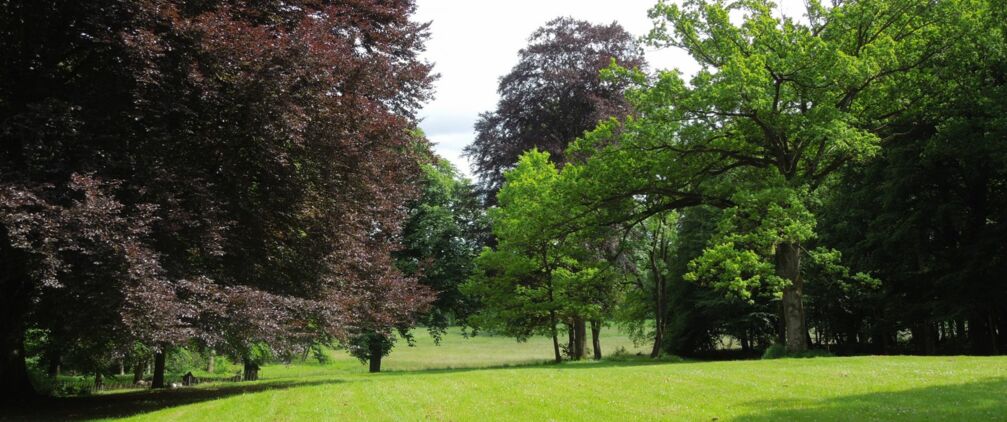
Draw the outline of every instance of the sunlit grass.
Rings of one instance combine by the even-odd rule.
[[[214,385],[176,391],[105,396],[74,404],[77,415],[147,421],[170,420],[200,421],[425,420],[477,421],[496,420],[646,420],[727,421],[823,420],[827,421],[898,420],[1007,420],[1007,357],[861,357],[708,362],[654,362],[642,357],[613,361],[542,364],[551,357],[550,339],[534,339],[524,344],[505,338],[447,336],[441,346],[434,346],[428,336],[418,335],[416,347],[398,347],[386,361],[386,373],[368,374],[365,367],[341,351],[333,351],[330,364],[305,363],[264,366],[260,382]],[[607,331],[603,348],[644,352],[624,337]]]

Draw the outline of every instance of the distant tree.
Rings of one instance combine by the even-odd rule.
[[[627,68],[642,68],[646,65],[642,50],[633,36],[616,23],[597,25],[569,18],[557,18],[535,31],[530,37],[528,46],[519,52],[519,63],[506,75],[501,78],[498,90],[500,98],[496,111],[483,113],[476,124],[477,139],[464,151],[474,162],[475,173],[490,202],[504,181],[504,172],[514,166],[523,152],[534,148],[550,153],[554,162],[561,166],[566,160],[565,151],[568,144],[601,121],[611,116],[623,117],[632,110],[622,95],[626,84],[618,80],[603,79],[599,73],[613,62]]]
[[[430,65],[417,58],[427,36],[426,27],[408,20],[415,9],[413,1],[332,3],[306,0],[271,3],[218,0],[206,2],[98,0],[85,2],[9,1],[0,10],[0,55],[7,61],[0,72],[0,285],[0,395],[6,399],[30,393],[22,346],[25,327],[56,330],[57,320],[39,307],[56,307],[69,322],[103,317],[74,334],[95,339],[110,329],[151,347],[163,376],[164,350],[192,338],[240,357],[262,341],[274,348],[302,347],[310,336],[340,336],[351,330],[408,323],[431,298],[424,288],[395,269],[390,254],[398,240],[407,202],[414,197],[420,159],[429,146],[411,137],[416,107],[430,95]]]
[[[404,225],[402,247],[394,253],[397,267],[406,275],[416,277],[419,283],[432,289],[437,296],[428,313],[420,319],[437,339],[449,324],[462,321],[472,312],[475,305],[459,291],[459,287],[472,273],[475,259],[491,234],[488,220],[473,184],[446,160],[434,156],[433,162],[423,165],[423,177],[421,181],[421,194],[410,206],[408,219]]]
[[[629,238],[631,261],[628,282],[633,288],[628,289],[625,299],[619,306],[618,319],[628,330],[634,341],[653,341],[653,346],[650,356],[655,359],[662,354],[668,324],[666,317],[668,311],[669,279],[672,275],[669,267],[677,246],[678,216],[674,211],[666,214],[657,214],[643,221],[633,229]],[[654,326],[651,332],[650,323]]]
[[[807,24],[784,16],[769,1],[725,2],[690,1],[681,6],[660,2],[650,13],[659,23],[649,37],[653,45],[683,47],[702,67],[687,85],[677,72],[663,72],[653,82],[638,74],[634,78],[645,87],[630,92],[631,102],[640,118],[604,124],[567,153],[590,156],[582,168],[581,198],[602,224],[612,221],[639,221],[648,215],[700,205],[723,207],[717,232],[701,255],[690,263],[688,278],[750,301],[767,294],[781,296],[787,351],[798,352],[807,348],[801,268],[802,247],[816,237],[813,207],[821,186],[844,164],[864,160],[876,154],[883,137],[891,136],[894,118],[911,110],[918,104],[924,86],[939,83],[925,70],[963,28],[950,24],[958,15],[959,3],[920,1],[840,2],[832,8],[809,1]],[[744,17],[739,23],[730,16],[738,11]]]

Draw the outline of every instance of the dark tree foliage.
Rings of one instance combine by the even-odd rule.
[[[642,50],[633,36],[616,23],[597,25],[569,18],[557,18],[535,31],[530,37],[528,46],[519,52],[519,63],[506,75],[501,78],[498,89],[500,98],[496,111],[483,113],[476,124],[477,139],[464,150],[473,161],[475,174],[491,202],[504,181],[503,174],[516,163],[520,154],[534,148],[547,152],[561,166],[566,160],[564,154],[568,144],[602,120],[612,116],[621,117],[630,113],[630,107],[623,96],[624,82],[601,78],[601,71],[615,62],[626,68],[642,68],[646,65]]]
[[[892,140],[882,145],[881,153],[868,163],[845,167],[838,185],[823,205],[823,239],[836,246],[857,270],[872,272],[882,283],[876,291],[861,292],[834,288],[815,294],[813,308],[822,308],[812,319],[812,327],[826,335],[823,340],[849,352],[894,353],[952,353],[990,354],[1007,352],[1007,194],[1007,43],[1006,13],[1001,2],[990,1],[975,10],[983,25],[957,41],[930,70],[944,82],[932,88],[929,99],[914,112],[905,116],[893,130]]]
[[[83,1],[0,1],[0,125],[0,301],[0,394],[7,398],[31,392],[24,369],[22,338],[27,326],[56,331],[57,319],[80,322],[73,335],[95,339],[113,332],[116,343],[138,340],[158,350],[191,338],[241,355],[262,341],[274,347],[297,347],[320,335],[331,337],[362,326],[378,331],[406,323],[432,299],[428,291],[395,270],[391,257],[419,169],[418,162],[427,145],[409,135],[415,108],[430,95],[430,66],[416,58],[427,36],[426,27],[408,20],[415,7],[413,1],[287,2],[99,0]]]
[[[430,311],[423,317],[422,322],[437,339],[449,324],[463,321],[472,311],[475,304],[459,291],[459,286],[469,278],[474,268],[474,261],[490,236],[488,221],[474,186],[447,161],[435,156],[432,163],[423,165],[422,194],[410,205],[408,218],[403,228],[403,247],[394,254],[398,268],[406,274],[418,277],[418,281],[436,292],[438,297],[432,304]]]
[[[762,297],[751,303],[729,296],[710,287],[686,281],[683,276],[688,270],[689,262],[702,254],[710,239],[715,233],[720,210],[710,206],[693,206],[682,210],[679,217],[673,222],[675,234],[663,252],[654,256],[655,263],[649,255],[639,267],[650,266],[650,271],[640,267],[639,272],[648,274],[648,279],[639,281],[639,287],[627,294],[626,304],[629,309],[636,309],[636,323],[632,323],[633,313],[623,315],[631,319],[627,325],[636,338],[650,336],[655,342],[651,357],[656,358],[664,353],[684,357],[715,358],[750,356],[758,349],[767,346],[778,337],[778,300]],[[740,349],[731,355],[717,350],[725,348],[722,340],[733,337]],[[655,273],[660,273],[662,283],[655,283]],[[651,318],[656,322],[653,332],[649,331]]]

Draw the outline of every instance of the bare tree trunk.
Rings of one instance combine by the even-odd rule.
[[[937,329],[936,324],[928,321],[924,323],[925,337],[925,353],[928,355],[937,355]]]
[[[996,355],[999,354],[998,346],[997,331],[997,325],[994,318],[992,312],[987,314],[987,326],[989,330],[990,337],[991,351],[990,349],[992,355]]]
[[[48,364],[47,371],[47,375],[52,378],[58,378],[60,371],[60,361],[61,359],[58,350],[50,350],[47,352]]]
[[[779,276],[791,282],[783,291],[783,317],[784,321],[786,350],[790,353],[797,353],[807,351],[807,341],[808,333],[806,327],[803,305],[803,281],[800,276],[800,245],[791,243],[779,245],[776,254],[776,271]]]
[[[254,381],[258,380],[259,365],[247,359],[243,359],[243,381]]]
[[[156,389],[165,388],[165,351],[163,349],[155,353],[153,373],[151,388]]]
[[[567,354],[571,360],[575,359],[575,352],[576,334],[572,323],[568,321],[565,324],[567,328],[568,334],[568,341]]]
[[[551,331],[553,344],[554,354],[554,358],[556,363],[562,363],[562,358],[558,340],[557,323],[555,311],[550,311]]]
[[[100,391],[103,387],[103,375],[99,370],[95,375],[94,390],[96,391]]]
[[[662,275],[656,273],[657,268],[654,264],[655,274],[655,297],[656,301],[655,306],[655,329],[654,344],[650,356],[652,358],[660,358],[663,348],[665,325],[665,315],[664,280]]]
[[[34,397],[36,393],[29,377],[25,361],[24,335],[25,331],[25,319],[29,309],[32,286],[28,278],[25,266],[26,257],[10,246],[6,228],[0,224],[0,402],[7,401],[15,402]]]
[[[994,327],[990,325],[991,319],[984,315],[980,312],[976,312],[968,321],[968,336],[970,347],[970,353],[981,355],[990,355],[994,353],[995,335],[992,331]]]
[[[216,372],[215,371],[215,352],[212,348],[208,352],[207,372],[212,373]]]
[[[137,384],[144,379],[143,378],[145,371],[146,365],[147,367],[146,359],[137,362],[134,368],[133,377],[133,384]]]
[[[381,340],[376,335],[371,337],[369,344],[369,372],[374,373],[380,372],[381,368],[381,362],[383,354]]]
[[[579,316],[574,319],[575,342],[574,359],[579,360],[584,358],[586,354],[586,324],[584,318]]]
[[[12,402],[36,396],[34,388],[30,381],[25,361],[24,338],[24,327],[25,305],[22,299],[27,288],[26,282],[19,282],[7,281],[2,284],[3,288],[0,298],[0,401],[8,400]],[[1,260],[8,257],[0,257]],[[3,273],[0,277],[6,277]]]
[[[122,376],[125,375],[125,367],[124,360],[119,358],[118,363],[118,375]]]
[[[593,356],[595,360],[601,360],[602,358],[600,339],[601,322],[598,320],[591,320],[591,326],[592,338]]]

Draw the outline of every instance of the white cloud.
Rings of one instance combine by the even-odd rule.
[[[555,17],[566,16],[598,23],[618,22],[635,35],[645,35],[653,25],[646,12],[657,0],[628,0],[610,1],[588,0],[519,0],[499,1],[477,0],[418,0],[418,9],[415,19],[422,22],[431,22],[431,35],[424,57],[435,64],[435,71],[441,75],[436,84],[436,97],[420,113],[422,128],[433,142],[438,153],[451,161],[466,174],[471,175],[469,165],[461,155],[461,150],[475,138],[472,127],[479,113],[494,109],[497,101],[496,89],[499,77],[508,72],[516,62],[518,50],[526,45],[528,37],[534,30]],[[698,66],[689,56],[676,49],[646,50],[651,69],[680,69],[686,74],[694,73]],[[801,16],[803,0],[781,0],[789,16]]]

